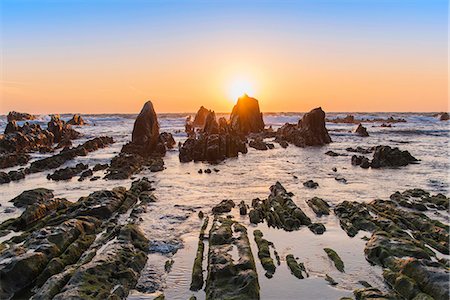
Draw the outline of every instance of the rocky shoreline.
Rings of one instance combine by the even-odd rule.
[[[20,180],[31,174],[43,173],[50,183],[69,180],[109,180],[109,185],[118,180],[133,178],[131,186],[95,190],[74,202],[55,196],[54,191],[40,187],[22,192],[10,201],[21,214],[0,224],[0,299],[126,299],[142,279],[152,250],[153,236],[140,228],[152,203],[159,204],[153,192],[159,185],[137,174],[165,171],[166,152],[175,147],[176,141],[170,132],[160,132],[159,120],[150,100],[143,107],[135,121],[130,140],[105,164],[72,163],[78,158],[115,143],[113,138],[106,136],[94,137],[72,148],[72,141],[82,136],[71,126],[81,126],[87,123],[79,114],[66,123],[58,116],[52,116],[47,129],[26,121],[20,127],[15,120],[33,120],[32,116],[12,114],[4,134],[0,138],[0,168],[16,168],[0,174],[0,184]],[[305,254],[292,249],[280,249],[280,241],[273,238],[273,232],[287,233],[294,238],[307,234],[325,241],[330,230],[328,219],[336,218],[340,231],[352,239],[365,239],[363,253],[367,262],[381,270],[385,285],[373,286],[366,282],[353,291],[355,299],[449,299],[449,225],[433,218],[449,212],[449,198],[443,194],[433,194],[421,189],[411,189],[394,193],[386,199],[375,199],[369,202],[349,201],[331,201],[317,193],[326,183],[313,177],[300,179],[292,172],[292,178],[305,194],[294,195],[284,181],[273,180],[267,196],[249,199],[245,194],[239,199],[211,200],[211,207],[187,207],[192,216],[180,216],[178,221],[200,217],[195,252],[191,260],[190,289],[192,293],[191,299],[263,299],[262,284],[286,270],[291,277],[301,282],[316,278],[339,290],[352,262],[340,249],[325,245],[316,253],[332,267],[330,273],[313,270]],[[215,165],[249,152],[256,153],[295,150],[298,148],[327,146],[332,141],[326,126],[325,112],[320,108],[312,109],[296,123],[287,123],[276,130],[266,127],[257,100],[246,95],[239,99],[229,118],[216,118],[215,112],[202,106],[193,120],[188,118],[185,124],[187,139],[179,145],[179,162],[184,163],[201,161],[215,166],[196,168],[211,183],[220,171]],[[372,168],[383,170],[403,167],[421,162],[408,151],[386,145],[333,149],[340,153],[327,149],[316,153],[329,160],[343,159],[356,170]],[[177,260],[168,255],[163,267],[166,273],[176,272]],[[355,143],[369,135],[361,124],[355,131]],[[334,178],[342,183],[347,183],[335,167],[327,166]],[[33,153],[49,153],[46,158],[33,159]],[[151,292],[164,291],[164,286],[155,285]],[[401,119],[382,119],[388,123],[404,122]],[[165,299],[162,292],[156,299]]]

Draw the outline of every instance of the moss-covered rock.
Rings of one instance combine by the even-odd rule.
[[[313,198],[308,200],[307,203],[309,207],[313,210],[318,217],[320,217],[323,215],[329,215],[330,211],[330,207],[328,203],[322,199],[317,197],[313,197]]]
[[[286,191],[284,187],[278,182],[270,188],[271,193],[266,200],[254,199],[252,203],[253,209],[249,212],[250,221],[253,223],[258,223],[259,221],[266,220],[268,225],[277,228],[281,228],[287,231],[299,230],[302,225],[311,225],[311,220],[294,202],[291,198],[293,194]]]
[[[246,228],[237,222],[229,218],[225,218],[215,217],[209,235],[208,268],[208,276],[205,290],[207,299],[259,299],[259,283],[255,264],[248,237]],[[237,249],[237,256],[235,251],[232,249]]]
[[[292,254],[288,254],[286,257],[286,262],[292,274],[296,277],[300,279],[304,279],[304,278],[309,276],[308,273],[307,273],[303,263],[298,263],[294,256]]]
[[[203,239],[204,239],[204,233],[208,225],[209,218],[207,217],[206,217],[201,228],[199,238],[197,251],[193,266],[191,283],[190,288],[191,290],[196,291],[200,290],[203,286],[204,281],[203,274],[203,269],[202,265],[203,263],[204,249],[205,247]]]
[[[335,266],[340,272],[344,272],[344,263],[337,253],[333,249],[329,248],[324,248],[324,250],[328,256],[333,262]]]
[[[254,233],[254,238],[258,248],[258,256],[264,269],[266,270],[266,277],[271,278],[275,272],[276,268],[276,267],[272,258],[270,254],[270,250],[269,247],[273,244],[265,239],[263,237],[263,233],[259,230],[255,230]]]

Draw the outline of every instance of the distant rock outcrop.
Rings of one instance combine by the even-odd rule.
[[[441,121],[445,121],[450,119],[450,117],[448,113],[446,112],[445,112],[441,114],[439,118]]]
[[[16,121],[33,120],[36,118],[35,116],[28,113],[22,113],[14,111],[12,111],[8,113],[7,117],[7,121],[9,122]]]
[[[360,123],[357,127],[353,132],[354,133],[362,137],[368,137],[369,135],[366,128]]]
[[[302,119],[296,124],[291,124],[287,123],[277,130],[276,141],[286,141],[299,147],[312,146],[317,146],[327,144],[331,142],[331,139],[325,126],[325,113],[320,107],[312,110],[304,115]]]
[[[232,112],[230,116],[230,124],[232,129],[237,132],[246,135],[249,133],[257,133],[263,131],[265,126],[262,113],[260,111],[258,100],[247,95],[244,95],[238,99],[237,104],[233,108]]]
[[[76,125],[80,126],[82,125],[86,125],[86,123],[82,117],[82,116],[78,114],[74,114],[72,118],[67,122],[67,124],[72,125]]]
[[[48,123],[48,127],[47,130],[54,134],[54,142],[58,143],[62,140],[65,139],[69,140],[78,138],[81,134],[75,130],[71,128],[71,126],[63,121],[58,114],[54,114],[56,115],[51,115],[51,119]]]
[[[337,117],[333,119],[326,119],[327,122],[336,123],[357,124],[362,122],[367,123],[371,122],[372,123],[376,122],[393,123],[402,123],[406,122],[406,120],[402,118],[395,118],[391,116],[386,119],[382,118],[369,118],[371,119],[366,118],[358,119],[356,118],[352,115],[347,115],[347,116],[343,118]]]

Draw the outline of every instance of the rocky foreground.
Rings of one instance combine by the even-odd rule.
[[[52,191],[43,188],[26,191],[11,200],[15,206],[23,208],[24,212],[17,218],[8,220],[0,225],[1,237],[12,233],[13,237],[0,245],[0,295],[0,299],[19,298],[44,299],[116,299],[125,298],[131,288],[133,288],[147,259],[148,241],[138,227],[139,215],[144,212],[148,203],[156,200],[151,193],[151,183],[144,178],[134,182],[128,190],[123,187],[95,192],[72,203],[64,199],[54,198]]]
[[[449,198],[441,194],[431,195],[425,191],[417,189],[394,193],[389,200],[375,200],[367,204],[345,201],[333,207],[322,199],[316,197],[306,202],[314,214],[323,217],[334,212],[340,221],[341,227],[352,238],[361,230],[369,232],[373,235],[367,240],[364,252],[368,262],[383,267],[383,276],[389,290],[387,293],[365,282],[363,288],[354,291],[355,299],[430,299],[443,300],[449,298],[449,261],[436,253],[449,255],[449,226],[428,217],[420,211],[428,210],[437,212],[440,210],[447,211],[449,207]],[[259,285],[252,251],[249,245],[246,227],[225,214],[239,208],[241,216],[245,214],[243,201],[238,207],[232,200],[224,200],[212,209],[213,224],[207,236],[205,232],[210,217],[206,217],[200,232],[197,255],[193,267],[191,289],[195,291],[201,289],[205,283],[206,299],[259,299]],[[287,192],[281,184],[277,183],[270,188],[271,192],[268,198],[264,200],[256,199],[252,201],[252,208],[248,215],[251,223],[267,222],[268,226],[288,231],[296,230],[303,226],[311,227],[311,220],[291,199],[292,193]],[[280,260],[275,244],[265,239],[262,231],[256,228],[254,235],[259,261],[266,272],[265,277],[272,278],[280,264],[285,262],[294,277],[301,279],[309,277],[308,269],[296,256],[302,253],[288,254],[284,260]],[[345,263],[336,251],[330,248],[323,248],[324,252],[338,271],[345,273]],[[206,274],[206,283],[203,277],[202,262],[206,248],[208,252]],[[332,286],[339,283],[327,274],[323,274],[324,279]],[[238,258],[233,253],[234,247],[238,249]]]

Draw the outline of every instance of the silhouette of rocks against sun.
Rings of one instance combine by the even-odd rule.
[[[258,100],[249,96],[245,94],[237,100],[237,104],[233,108],[232,112],[230,116],[230,122],[231,128],[235,131],[240,133],[246,135],[250,133],[257,133],[263,131],[265,126],[262,113],[260,111]]]

